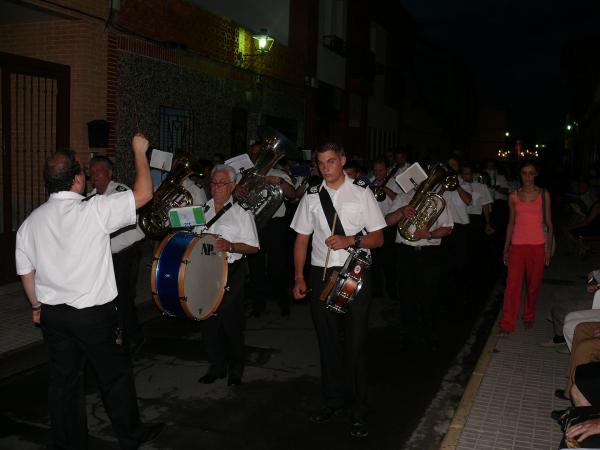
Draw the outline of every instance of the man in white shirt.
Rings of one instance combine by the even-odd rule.
[[[233,202],[232,194],[235,188],[235,170],[228,165],[218,165],[213,168],[211,175],[211,187],[212,199],[208,201],[205,207],[205,219],[209,225],[212,219],[214,221],[206,231],[220,236],[216,241],[216,251],[227,252],[228,268],[227,287],[217,313],[210,318],[200,322],[203,341],[210,365],[205,375],[197,381],[206,384],[210,384],[228,375],[228,386],[236,386],[241,385],[245,359],[244,350],[244,283],[248,270],[244,255],[255,254],[259,249],[259,242],[254,220],[251,214]]]
[[[111,249],[118,294],[115,300],[121,323],[125,345],[131,345],[133,354],[137,352],[143,344],[145,338],[137,317],[137,311],[135,303],[139,264],[141,253],[141,241],[146,237],[136,223],[121,229],[111,234]],[[113,170],[112,160],[104,156],[96,156],[89,161],[89,173],[90,183],[93,189],[87,198],[91,199],[94,195],[112,195],[116,193],[128,191],[130,187],[112,180]]]
[[[444,239],[441,244],[444,257],[443,277],[442,284],[447,288],[444,296],[446,307],[451,308],[459,301],[466,302],[468,282],[465,271],[468,263],[468,235],[469,217],[467,209],[472,202],[472,189],[470,184],[466,183],[460,179],[460,163],[457,158],[451,156],[446,163],[454,170],[459,180],[458,189],[443,192],[443,197],[446,202],[446,207],[454,224],[451,234]]]
[[[345,249],[350,247],[370,249],[383,245],[383,230],[386,224],[371,190],[361,181],[354,183],[343,171],[346,160],[343,150],[336,143],[327,143],[317,151],[318,166],[324,182],[310,188],[301,200],[291,225],[297,233],[294,249],[294,265],[295,283],[292,294],[296,300],[307,296],[308,285],[312,291],[310,295],[310,305],[320,348],[324,407],[310,418],[313,422],[322,423],[329,421],[338,411],[350,402],[352,409],[352,436],[363,437],[368,434],[366,419],[367,384],[366,375],[366,348],[367,316],[370,299],[370,277],[368,273],[355,300],[349,304],[348,312],[341,317],[336,313],[326,308],[326,304],[318,298],[328,282],[328,277],[323,278],[325,264],[327,259],[327,271],[330,275],[334,269],[340,271],[350,254]],[[321,196],[329,200],[338,216],[337,221],[326,216]],[[312,250],[308,284],[305,280],[304,269],[311,234],[312,238]],[[333,221],[341,224],[345,235],[334,233]],[[345,333],[345,344],[338,342],[342,329]],[[367,232],[366,236],[362,234],[364,228]]]
[[[397,299],[398,295],[398,284],[396,266],[395,237],[396,234],[395,227],[387,227],[384,230],[384,245],[380,248],[372,249],[372,270],[373,286],[372,293],[374,298],[383,296],[383,287],[385,282],[387,294],[391,299]],[[385,159],[376,159],[373,163],[373,176],[371,180],[371,188],[375,191],[383,186],[384,199],[378,199],[378,205],[384,217],[390,212],[391,205],[397,194],[397,193],[388,186],[392,182],[399,191],[399,187],[393,178],[394,173],[388,175],[388,167]]]
[[[405,326],[408,332],[415,337],[417,341],[425,342],[433,351],[439,349],[439,339],[436,331],[438,318],[438,305],[434,303],[438,297],[437,291],[441,277],[442,259],[440,246],[442,239],[450,235],[452,231],[453,220],[445,207],[430,229],[416,229],[413,233],[416,240],[412,241],[406,239],[398,232],[396,238],[398,265],[398,278],[402,279],[400,296],[404,308]],[[391,206],[391,211],[386,217],[386,224],[396,226],[401,219],[414,217],[415,207],[410,204],[415,192],[414,188],[409,193],[398,195]]]
[[[261,243],[261,250],[256,254],[249,258],[253,312],[256,318],[266,310],[267,297],[277,302],[281,315],[287,317],[290,313],[290,307],[289,284],[291,252],[284,246],[289,228],[289,219],[286,215],[286,206],[285,200],[259,232],[259,239]],[[274,186],[280,186],[285,199],[292,200],[296,198],[296,192],[291,177],[284,171],[278,168],[271,168],[265,178],[266,182]]]
[[[135,223],[137,209],[152,199],[152,186],[146,154],[149,142],[139,133],[132,140],[136,172],[134,189],[108,196],[96,196],[87,201],[82,195],[85,189],[85,176],[73,151],[58,151],[47,160],[44,170],[46,188],[50,196],[48,201],[32,212],[18,230],[16,244],[16,266],[32,308],[34,323],[40,323],[49,354],[50,381],[48,398],[54,448],[87,449],[87,432],[83,380],[84,367],[87,359],[95,371],[102,398],[122,449],[135,449],[150,436],[140,422],[129,352],[123,347],[119,331],[118,316],[113,301],[117,293],[110,248],[110,233]]]

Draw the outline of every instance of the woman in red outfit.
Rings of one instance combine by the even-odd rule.
[[[524,314],[523,318],[525,329],[529,330],[533,328],[538,290],[542,280],[544,265],[549,265],[551,256],[550,251],[546,249],[546,236],[544,230],[544,220],[542,196],[545,195],[545,223],[548,229],[550,243],[553,230],[551,217],[550,196],[548,192],[539,188],[535,183],[535,179],[538,174],[537,167],[532,163],[528,162],[523,164],[520,171],[522,182],[522,187],[516,191],[512,192],[509,197],[509,218],[504,249],[504,263],[508,268],[508,274],[504,298],[502,319],[499,324],[500,328],[498,336],[506,336],[516,328],[517,317],[519,312],[523,275],[525,275],[527,288]]]

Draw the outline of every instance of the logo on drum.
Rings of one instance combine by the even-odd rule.
[[[201,254],[204,255],[213,255],[215,254],[213,245],[209,243],[203,243],[202,245],[202,249]]]
[[[353,271],[357,276],[361,271],[361,267],[360,265],[356,265],[353,270]]]

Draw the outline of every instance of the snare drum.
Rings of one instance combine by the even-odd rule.
[[[348,249],[350,254],[340,272],[334,271],[319,298],[326,303],[326,308],[340,314],[346,314],[349,303],[355,299],[362,287],[366,272],[371,265],[371,257],[366,251],[360,250]]]
[[[151,282],[152,296],[157,307],[166,315],[177,317],[188,317],[194,320],[203,320],[211,317],[219,307],[223,297],[227,281],[228,265],[225,253],[216,251],[216,236],[211,234],[204,234],[200,235],[189,232],[176,232],[165,237],[155,252],[152,269]]]

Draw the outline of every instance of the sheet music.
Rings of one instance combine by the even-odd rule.
[[[150,163],[149,162],[150,167],[169,172],[171,169],[173,157],[173,153],[162,151],[157,149],[153,149],[152,152]]]
[[[395,177],[396,183],[402,188],[405,193],[407,193],[418,185],[427,178],[427,174],[417,162],[415,162],[405,171],[401,174]]]
[[[250,159],[249,155],[246,153],[238,155],[225,161],[225,164],[231,166],[238,174],[245,170],[252,168],[254,165]]]

